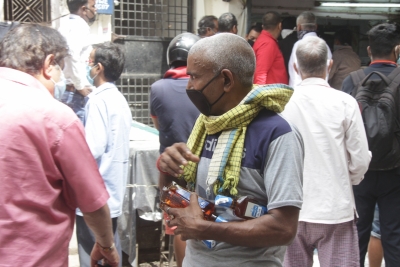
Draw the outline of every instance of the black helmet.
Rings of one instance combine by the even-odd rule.
[[[202,38],[199,37],[194,34],[186,32],[178,35],[171,41],[168,47],[167,52],[167,63],[171,68],[171,66],[174,62],[179,61],[187,62],[188,54],[188,53],[190,49],[193,45],[195,43]]]

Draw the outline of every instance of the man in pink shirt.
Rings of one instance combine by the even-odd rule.
[[[75,210],[78,206],[82,211],[86,221],[95,234],[96,242],[91,255],[91,266],[96,266],[99,260],[103,260],[112,266],[118,266],[119,258],[114,246],[109,209],[106,202],[109,197],[95,162],[86,143],[82,125],[71,109],[53,98],[55,84],[59,82],[65,57],[68,53],[66,41],[56,30],[43,26],[26,24],[19,26],[8,33],[0,45],[0,179],[2,192],[0,196],[0,266],[68,266],[68,247],[74,226]]]
[[[288,84],[288,77],[284,62],[284,59],[278,44],[277,39],[280,35],[282,27],[281,24],[281,18],[279,13],[271,11],[266,13],[263,17],[263,29],[261,33],[254,44],[253,48],[256,58],[256,67],[254,75],[254,84],[270,84],[279,83]]]

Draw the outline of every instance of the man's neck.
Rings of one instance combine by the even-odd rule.
[[[371,56],[371,62],[380,61],[387,61],[396,62],[395,58],[393,56],[383,57],[375,57]]]
[[[326,73],[322,75],[305,76],[303,78],[303,74],[301,77],[302,77],[302,81],[303,80],[310,78],[319,78],[325,80],[326,78]]]
[[[84,16],[82,11],[80,10],[76,11],[78,12],[72,13],[70,14],[78,16],[80,17],[84,20],[86,21],[86,20]]]
[[[272,36],[276,41],[277,39],[278,38],[280,33],[279,29],[275,29],[271,30],[264,30],[267,31],[271,36],[272,34]]]

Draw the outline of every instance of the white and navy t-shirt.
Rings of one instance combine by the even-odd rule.
[[[302,180],[304,151],[302,138],[298,131],[277,113],[264,109],[258,115],[249,125],[246,132],[240,177],[239,183],[237,188],[240,196],[250,195],[260,200],[269,210],[286,206],[293,206],[301,208],[302,202]],[[183,266],[216,266],[220,267],[227,266],[282,266],[283,258],[286,247],[252,248],[235,246],[219,241],[214,248],[209,249],[200,241],[188,240],[184,262]],[[218,141],[219,134],[207,136],[197,171],[197,178],[196,191],[201,197],[214,200],[215,195],[206,196],[206,184],[208,169],[215,148]]]

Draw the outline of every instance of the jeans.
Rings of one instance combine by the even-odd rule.
[[[369,171],[365,174],[365,178],[360,184],[353,187],[357,210],[359,215],[357,223],[357,227],[359,239],[360,257],[360,266],[364,267],[365,256],[370,238],[376,203],[378,205],[379,211],[381,238],[383,248],[386,267],[400,267],[400,175],[400,168],[388,171]]]
[[[372,225],[371,237],[372,236],[376,238],[381,239],[380,225],[379,216],[379,209],[377,204],[375,207],[373,222]]]
[[[72,91],[65,91],[61,97],[61,102],[62,102],[70,107],[76,114],[83,124],[84,122],[85,110],[85,106],[88,100],[88,97],[85,97],[75,90],[76,91],[70,92]]]

